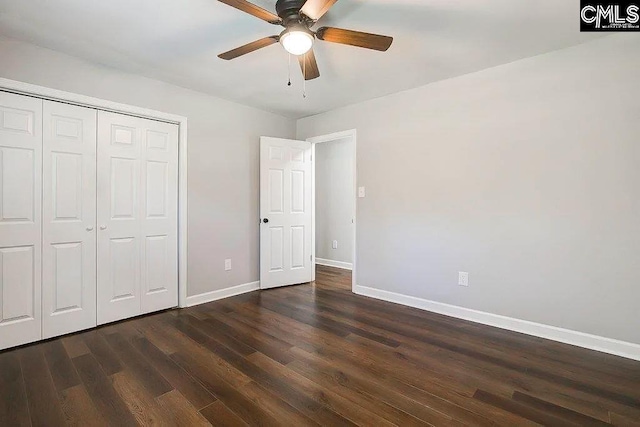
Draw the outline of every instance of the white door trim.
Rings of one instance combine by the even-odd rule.
[[[312,246],[314,254],[312,264],[312,280],[315,281],[316,261],[316,256],[315,252],[316,244],[316,224],[315,205],[316,199],[315,195],[316,179],[316,144],[338,140],[342,139],[351,138],[353,142],[353,182],[354,186],[353,213],[353,242],[352,265],[352,292],[356,286],[356,272],[357,260],[356,256],[357,250],[357,242],[356,238],[357,234],[357,139],[357,132],[355,128],[351,130],[343,131],[311,138],[307,138],[307,141],[312,143]]]
[[[188,230],[187,217],[187,173],[188,169],[187,154],[187,117],[129,105],[45,87],[8,79],[0,78],[0,90],[39,98],[92,108],[100,110],[124,114],[176,124],[179,126],[179,143],[178,202],[178,271],[179,307],[187,307],[187,262]]]

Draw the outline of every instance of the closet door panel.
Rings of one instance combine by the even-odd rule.
[[[140,167],[142,152],[141,130],[139,124],[142,119],[108,112],[98,111],[97,205],[98,231],[98,325],[134,316],[141,314],[141,288],[142,246],[141,217],[142,213],[140,188],[142,181]]]
[[[178,157],[178,126],[165,123],[106,112],[98,112],[98,123],[98,324],[105,323],[176,306],[178,302],[177,249]]]
[[[143,293],[142,300],[142,311],[146,313],[176,306],[178,302],[177,251],[178,152],[178,126],[144,119],[142,136],[143,140],[142,183],[142,205],[143,211],[142,232],[144,242],[142,280]]]
[[[42,237],[41,233],[42,131],[42,100],[30,97],[0,92],[0,350],[41,339],[41,255]]]
[[[44,101],[43,146],[43,320],[43,337],[48,338],[96,326],[96,132],[97,110],[49,101]]]

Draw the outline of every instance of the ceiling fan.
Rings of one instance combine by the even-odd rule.
[[[286,28],[281,34],[263,38],[224,53],[218,55],[221,59],[230,60],[276,43],[280,42],[286,51],[298,57],[305,80],[311,80],[320,76],[319,70],[313,50],[313,44],[316,38],[325,41],[381,51],[386,51],[392,44],[394,38],[386,36],[330,27],[322,27],[314,31],[310,29],[333,5],[338,0],[276,0],[276,15],[245,0],[218,0],[221,2],[275,25],[280,25]]]

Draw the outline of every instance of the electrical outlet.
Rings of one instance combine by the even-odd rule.
[[[225,259],[225,271],[230,271],[232,268],[231,263],[231,259]]]
[[[469,285],[469,273],[467,272],[459,272],[458,285],[468,287]]]
[[[335,249],[339,248],[338,247],[338,242],[337,240],[333,240],[332,244],[332,248]]]

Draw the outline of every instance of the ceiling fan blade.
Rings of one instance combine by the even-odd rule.
[[[230,60],[249,53],[279,42],[279,36],[271,36],[261,39],[257,40],[237,48],[221,54],[218,57],[225,60]]]
[[[303,6],[300,11],[305,15],[315,21],[319,20],[333,5],[338,0],[307,0]]]
[[[298,56],[299,61],[301,69],[303,73],[305,80],[312,80],[316,78],[320,77],[320,73],[313,49],[310,49],[306,54]]]
[[[264,9],[245,0],[217,0],[223,3],[247,13],[252,15],[258,18],[273,24],[280,25],[282,22],[280,18],[276,15]]]
[[[316,31],[317,38],[326,41],[336,43],[349,45],[381,51],[385,51],[389,49],[393,41],[392,37],[385,36],[361,32],[330,27],[322,27]]]

